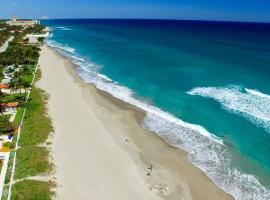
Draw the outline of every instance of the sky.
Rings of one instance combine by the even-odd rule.
[[[270,22],[270,0],[0,0],[0,18],[10,18],[13,14],[20,18],[40,18],[47,15],[50,18],[139,18],[162,19],[180,19],[203,20],[239,21],[249,21]]]

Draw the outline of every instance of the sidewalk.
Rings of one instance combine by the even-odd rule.
[[[0,53],[5,52],[8,47],[10,41],[11,42],[14,38],[14,36],[11,36],[0,48]]]
[[[4,157],[3,161],[4,159],[4,161],[1,172],[0,177],[0,199],[2,198],[2,194],[5,183],[5,177],[7,172],[9,159],[10,153],[11,152],[0,152],[0,157]]]

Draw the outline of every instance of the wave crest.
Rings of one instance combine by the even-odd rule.
[[[68,57],[79,67],[77,71],[79,75],[85,82],[93,84],[98,88],[109,93],[115,97],[133,105],[145,111],[146,115],[143,126],[155,132],[173,146],[180,148],[188,152],[188,159],[194,164],[204,171],[216,184],[227,192],[231,194],[238,200],[253,200],[257,199],[266,200],[270,199],[270,194],[269,190],[262,186],[258,180],[252,175],[245,174],[230,166],[230,152],[227,147],[223,143],[222,139],[209,132],[201,126],[185,122],[162,110],[134,97],[133,91],[128,88],[118,84],[103,74],[99,73],[100,66],[90,62],[71,51],[67,50],[64,45],[54,42],[48,42],[48,45],[54,48],[63,55]]]
[[[72,30],[72,29],[61,26],[57,27],[56,28],[63,31],[68,31]]]
[[[239,87],[235,86],[230,86],[228,87],[201,87],[195,88],[187,92],[188,94],[193,95],[198,95],[204,97],[211,98],[215,100],[221,104],[224,109],[243,117],[257,126],[264,128],[268,132],[270,133],[270,96],[266,94],[259,92],[260,91],[245,88],[243,89]]]
[[[69,46],[58,43],[56,41],[52,40],[47,40],[46,43],[47,41],[47,45],[49,45],[51,47],[56,48],[63,51],[70,53],[75,53],[75,49],[70,47]]]

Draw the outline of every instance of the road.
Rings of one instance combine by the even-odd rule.
[[[5,52],[8,47],[10,41],[11,42],[14,38],[14,36],[11,36],[0,48],[0,53]]]

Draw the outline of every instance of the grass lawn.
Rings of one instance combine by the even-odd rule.
[[[26,147],[19,148],[17,151],[16,169],[15,174],[15,179],[19,179],[26,178],[32,176],[40,175],[40,174],[48,172],[52,169],[52,165],[48,160],[49,151],[44,147],[34,146],[24,146]]]
[[[17,151],[15,179],[23,179],[29,177],[40,175],[44,173],[49,173],[52,169],[53,165],[49,161],[49,152],[47,148],[38,146],[46,141],[51,132],[53,132],[53,129],[50,118],[48,117],[46,107],[46,93],[42,90],[38,88],[33,87],[31,91],[29,100],[26,106],[26,113],[23,124],[19,142],[20,147]],[[29,200],[33,199],[42,200],[52,199],[51,189],[54,185],[49,182],[45,182],[29,180],[24,180],[13,185],[12,190],[12,199],[21,200],[25,199]],[[23,113],[23,107],[21,110],[19,109],[15,119],[15,123],[19,123]],[[40,71],[37,76],[39,79],[40,75]]]
[[[21,136],[19,141],[19,145],[22,146],[35,145],[43,143],[46,141],[50,133],[53,132],[53,129],[50,118],[48,117],[45,105],[46,105],[46,101],[45,99],[46,95],[44,91],[35,87],[33,87],[27,107],[26,114],[24,120],[24,124],[23,124]]]
[[[53,186],[53,183],[49,182],[45,182],[33,180],[22,180],[24,181],[17,182],[17,183],[13,185],[12,191],[11,200],[51,200],[54,194],[51,190]]]
[[[3,191],[2,194],[2,200],[7,200],[8,196],[9,185],[4,185]]]
[[[23,94],[5,94],[2,100],[2,102],[8,103],[9,102],[18,102],[22,103],[25,102],[25,94],[21,93]]]
[[[3,72],[4,68],[5,67],[1,67],[0,65],[0,83],[4,78]]]
[[[29,83],[31,83],[33,78],[33,74],[29,74],[31,75],[24,75],[22,78]]]
[[[30,180],[24,179],[50,172],[53,166],[49,161],[49,150],[45,147],[38,146],[41,144],[45,143],[48,137],[53,130],[50,118],[47,116],[46,105],[46,93],[40,89],[33,87],[30,95],[29,102],[25,105],[25,94],[15,94],[5,95],[2,100],[5,102],[12,102],[17,101],[27,108],[21,133],[19,143],[19,149],[17,150],[16,165],[16,170],[13,178],[18,181],[12,187],[12,191],[11,200],[51,200],[54,195],[52,189],[56,185],[52,182],[46,182],[35,180]],[[6,55],[6,62],[15,60],[18,64],[28,62],[35,64],[38,62],[39,54],[39,48],[30,45],[24,46],[16,42],[22,41],[23,33],[18,36],[16,36],[12,43],[8,47]],[[3,200],[6,200],[9,186],[12,168],[14,152],[12,152],[10,158],[8,169],[5,181],[5,185],[3,195]],[[32,82],[33,76],[32,72],[34,72],[36,64],[27,68],[22,68],[21,78],[30,83]],[[25,108],[21,107],[17,109],[17,114],[15,118],[15,124],[19,125]],[[41,73],[39,69],[36,75],[35,83],[41,77]],[[0,65],[0,81],[2,78],[2,68]],[[21,55],[21,59],[17,59],[16,54]],[[14,144],[16,141],[16,134],[13,141]],[[2,118],[2,122],[6,122],[6,119]],[[0,61],[5,61],[1,56]]]
[[[41,79],[42,73],[39,67],[36,72],[34,83],[35,81],[35,83]]]
[[[14,156],[14,152],[11,152],[10,155],[9,160],[8,167],[5,179],[5,184],[9,183],[10,181],[12,169]]]
[[[0,115],[0,123],[5,121],[9,121],[9,120],[11,116],[12,115],[9,114],[5,115]]]
[[[19,107],[17,110],[17,111],[14,122],[15,122],[16,125],[19,126],[21,121],[24,109],[24,107]]]

